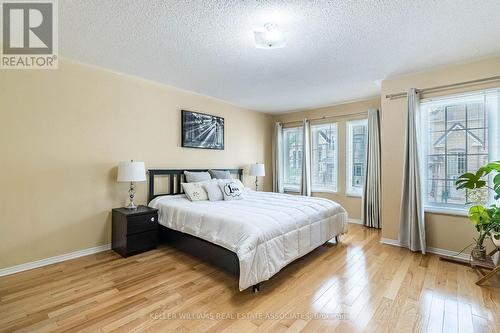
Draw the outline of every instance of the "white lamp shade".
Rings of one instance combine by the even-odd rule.
[[[250,175],[253,176],[265,176],[265,168],[264,164],[260,163],[255,163],[257,164],[252,164],[250,167]]]
[[[119,163],[117,181],[120,182],[135,182],[146,181],[145,168],[145,163],[136,161],[125,161]]]

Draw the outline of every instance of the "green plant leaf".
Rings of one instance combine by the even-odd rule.
[[[472,189],[476,188],[476,183],[478,182],[479,178],[476,177],[476,174],[470,173],[466,173],[458,177],[457,181],[455,183],[457,189],[461,189],[465,188],[468,189]]]
[[[500,161],[493,161],[486,165],[486,167],[490,169],[490,170],[494,170],[498,172],[500,172]]]
[[[482,166],[484,167],[480,167],[476,172],[476,177],[480,178],[490,173],[492,170],[491,168],[487,166]]]
[[[500,184],[500,173],[499,173],[493,178],[493,182],[496,184]]]
[[[500,189],[500,161],[494,161],[480,168],[474,173],[469,172],[464,174],[460,175],[455,183],[456,189],[475,189],[484,187],[487,185],[487,181],[482,179],[493,171],[497,171],[499,173],[494,177],[493,186],[495,192],[497,192],[498,197],[500,194],[496,189]]]
[[[495,190],[499,188],[500,188],[500,173],[498,173],[493,179],[493,186]]]
[[[490,214],[489,216],[488,211],[485,207],[478,205],[476,205],[469,208],[469,217],[471,221],[475,224],[478,229],[480,225],[488,224],[490,220]]]

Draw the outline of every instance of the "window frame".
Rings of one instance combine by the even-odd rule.
[[[339,168],[338,170],[339,162],[339,122],[323,122],[321,123],[311,124],[311,192],[318,193],[338,193],[339,183],[338,184],[339,176]],[[326,126],[335,127],[335,134],[334,141],[335,139],[334,152],[334,156],[335,164],[334,162],[335,178],[335,186],[329,187],[318,187],[318,184],[315,185],[313,179],[313,174],[315,166],[314,163],[314,144],[313,133],[315,128],[325,127]]]
[[[346,168],[345,172],[346,176],[345,189],[345,195],[352,197],[362,197],[363,193],[364,183],[360,191],[352,190],[353,187],[351,186],[352,180],[354,176],[352,171],[354,170],[352,154],[354,153],[353,128],[356,126],[362,125],[365,126],[366,132],[366,137],[368,134],[368,118],[360,119],[350,120],[346,121],[346,143],[345,158]],[[364,167],[366,173],[367,149],[367,140],[365,137],[365,150]]]
[[[283,180],[283,188],[285,192],[291,192],[296,193],[300,192],[300,185],[301,187],[300,180],[298,184],[287,183],[287,165],[288,161],[287,156],[288,147],[286,143],[286,138],[287,132],[297,131],[300,138],[303,136],[302,126],[295,126],[283,128],[283,157],[283,164],[282,168]],[[301,161],[300,165],[300,169],[302,168],[303,148],[303,138],[301,139],[302,145],[302,153],[300,161]]]
[[[498,122],[500,118],[498,114],[500,111],[500,88],[495,88],[466,92],[467,93],[445,95],[434,98],[421,99],[420,104],[421,114],[419,118],[422,125],[418,134],[422,137],[418,149],[422,154],[420,161],[420,165],[422,172],[422,179],[424,183],[422,184],[424,212],[431,213],[462,216],[467,216],[470,205],[463,204],[443,203],[428,203],[428,195],[429,177],[427,173],[429,152],[428,151],[429,139],[428,134],[429,128],[426,123],[428,115],[424,113],[428,110],[422,110],[426,105],[434,102],[436,106],[442,104],[445,108],[444,129],[444,133],[446,133],[448,126],[446,115],[446,107],[458,104],[458,99],[462,99],[459,104],[463,105],[466,104],[468,98],[470,102],[482,95],[485,115],[484,123],[480,129],[487,131],[487,136],[488,148],[487,159],[489,162],[500,158],[500,144],[496,143],[500,136],[500,126]],[[445,150],[444,156],[452,155],[457,157],[457,162],[460,162],[460,158],[464,156],[467,164],[467,158],[476,154],[467,154],[468,150],[468,135],[467,131],[472,130],[466,126],[465,131],[466,141],[463,156],[458,152],[449,155]],[[495,106],[488,106],[487,102],[488,94],[496,94],[496,111],[492,109]],[[447,181],[448,167],[445,159],[445,181]],[[466,111],[466,120],[467,118],[467,108]]]

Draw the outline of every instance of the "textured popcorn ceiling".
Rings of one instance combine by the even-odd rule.
[[[376,95],[380,89],[376,82],[386,77],[479,57],[500,53],[500,0],[453,0],[305,1],[257,1],[187,0],[183,1],[107,0],[59,0],[59,20],[60,54],[72,59],[126,73],[218,98],[240,106],[262,111],[277,112],[322,106]],[[267,22],[277,23],[285,30],[288,46],[281,49],[255,49],[253,39],[253,31],[261,28]]]

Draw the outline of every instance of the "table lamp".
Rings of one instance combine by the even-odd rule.
[[[120,162],[118,167],[118,171],[117,182],[130,182],[129,194],[130,200],[130,204],[125,208],[134,210],[137,209],[137,204],[136,206],[134,202],[135,192],[135,186],[134,182],[146,181],[145,168],[145,163],[131,160],[131,161]]]
[[[250,166],[250,174],[251,176],[255,176],[255,182],[256,192],[258,189],[258,177],[263,176],[265,176],[265,168],[264,164],[260,163],[255,163]]]

